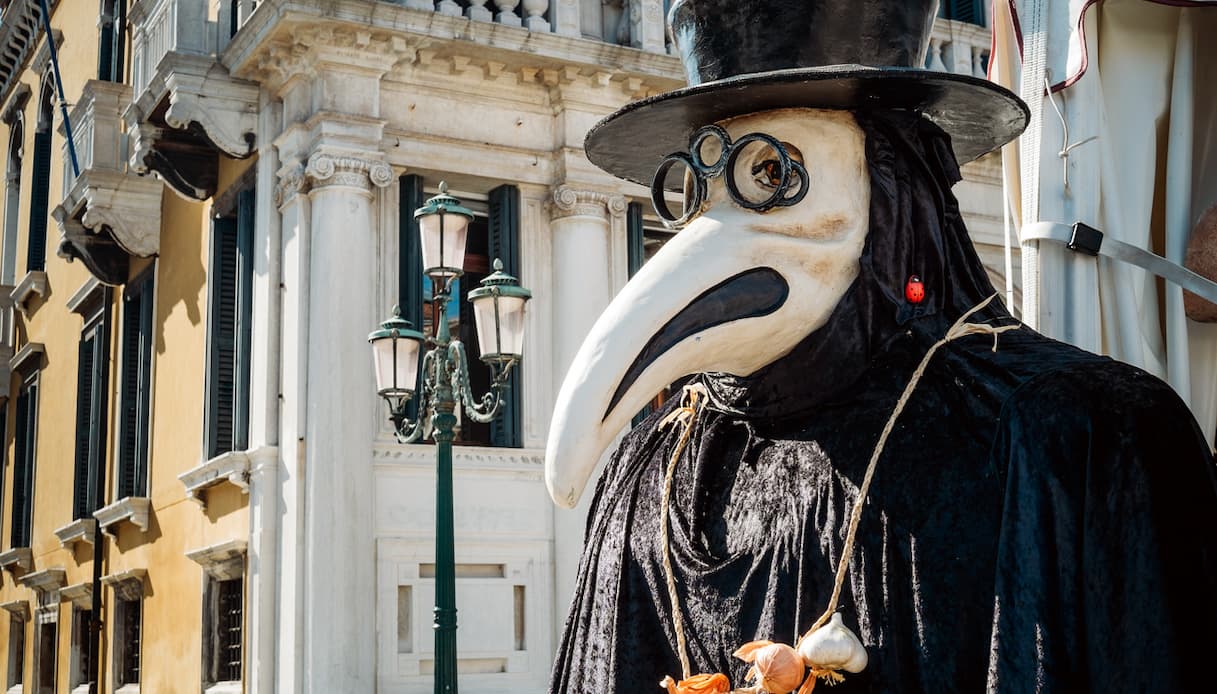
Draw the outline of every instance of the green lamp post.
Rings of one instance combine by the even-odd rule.
[[[455,575],[453,510],[452,447],[458,402],[465,416],[481,424],[493,420],[503,404],[509,373],[522,357],[525,307],[532,294],[504,271],[500,260],[494,260],[494,272],[467,295],[473,308],[482,361],[491,368],[491,389],[479,399],[473,394],[468,377],[468,364],[463,343],[451,336],[447,313],[452,281],[461,276],[468,228],[473,213],[447,192],[447,185],[441,182],[439,194],[413,213],[419,224],[424,271],[431,279],[438,317],[434,336],[425,336],[401,317],[400,308],[369,335],[379,394],[386,400],[398,440],[403,443],[415,442],[424,436],[426,418],[430,415],[430,433],[437,450],[434,693],[457,694]],[[418,416],[410,421],[407,407],[417,394]],[[423,354],[424,344],[431,347]]]

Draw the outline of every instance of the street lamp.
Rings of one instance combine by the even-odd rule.
[[[532,294],[504,270],[500,260],[494,260],[494,271],[467,295],[473,308],[482,361],[491,369],[490,391],[478,399],[472,394],[464,345],[450,334],[447,312],[452,282],[462,275],[467,233],[473,213],[447,192],[447,185],[441,182],[439,193],[414,212],[420,231],[424,271],[431,279],[437,309],[434,336],[425,336],[402,318],[400,308],[369,335],[379,394],[386,400],[399,443],[417,442],[424,435],[426,415],[430,412],[430,430],[437,449],[434,693],[457,694],[455,577],[452,468],[452,446],[458,401],[466,417],[480,423],[490,422],[501,409],[511,369],[521,360],[525,307]],[[417,394],[418,416],[411,422],[406,409]],[[421,356],[421,379],[419,359],[424,343],[432,347]]]

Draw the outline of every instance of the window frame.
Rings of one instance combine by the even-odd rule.
[[[241,571],[235,575],[216,576],[208,573],[203,597],[204,613],[203,624],[202,683],[204,692],[219,691],[227,691],[229,687],[238,686],[244,681],[248,655],[246,651],[246,620],[247,616],[245,572]],[[240,678],[236,679],[221,679],[222,661],[231,644],[227,644],[223,638],[224,618],[222,611],[222,585],[230,585],[235,582],[239,584],[241,615],[239,625]]]
[[[157,289],[156,275],[157,265],[155,261],[128,282],[123,292],[117,382],[119,397],[116,427],[117,431],[114,460],[114,488],[112,496],[114,503],[126,498],[149,496],[151,467],[152,395],[155,369],[156,311]],[[131,393],[126,379],[128,359],[133,357],[137,359],[135,391]],[[138,341],[133,345],[129,343],[129,316],[138,301],[138,323],[135,331]],[[134,450],[128,451],[125,442],[131,426],[135,427]],[[126,474],[132,474],[130,494],[126,488]]]
[[[24,675],[26,635],[26,628],[32,621],[9,611],[9,635],[7,653],[7,660],[6,689],[21,686],[24,690]],[[20,634],[16,639],[14,633]]]
[[[40,370],[35,369],[23,378],[18,395],[16,407],[16,420],[14,430],[14,477],[17,473],[16,466],[22,466],[24,476],[23,495],[20,507],[15,496],[18,490],[15,477],[12,493],[14,496],[11,509],[9,548],[29,548],[32,537],[32,527],[37,457],[38,419],[40,380]],[[23,435],[29,438],[23,442],[25,456],[17,455],[17,437]],[[17,513],[22,512],[21,527],[24,537],[17,538]],[[20,421],[23,399],[26,407],[26,422]]]
[[[105,504],[100,493],[106,458],[106,435],[108,419],[108,380],[110,349],[110,288],[104,288],[86,312],[80,338],[81,349],[78,353],[82,359],[85,343],[91,340],[90,387],[87,403],[88,413],[82,411],[80,384],[83,377],[82,364],[78,362],[77,375],[77,439],[74,453],[76,457],[72,515],[73,521],[92,517],[92,513]],[[80,437],[82,433],[88,436],[85,451],[85,459],[81,460]],[[80,489],[82,472],[85,476],[84,505],[80,506]],[[87,420],[81,421],[82,414]]]
[[[211,460],[225,453],[244,450],[248,447],[250,386],[251,382],[253,299],[253,241],[255,222],[256,189],[251,186],[237,191],[235,209],[226,215],[217,215],[212,218],[208,274],[207,345],[205,360],[204,445],[203,460]],[[225,383],[220,377],[222,359],[219,317],[222,283],[216,281],[224,250],[222,234],[234,235],[233,335],[232,339],[231,432],[220,432],[219,412]]]
[[[45,271],[49,223],[51,175],[51,163],[53,156],[54,130],[54,82],[49,71],[42,80],[37,109],[38,116],[35,126],[32,159],[32,174],[26,254],[26,272]]]
[[[128,599],[116,596],[113,626],[111,637],[113,645],[113,688],[114,692],[138,690],[142,678],[143,606],[143,598]],[[132,655],[134,649],[136,674],[133,680],[128,678],[129,660]],[[134,613],[136,622],[134,630],[136,635],[133,650],[128,623]]]

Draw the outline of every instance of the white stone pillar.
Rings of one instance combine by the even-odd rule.
[[[274,680],[278,692],[294,693],[303,691],[304,594],[303,531],[304,505],[303,469],[306,395],[308,267],[311,209],[303,166],[291,158],[299,132],[292,130],[276,144],[285,163],[278,173],[279,183],[275,191],[275,202],[281,217],[280,361],[281,395],[277,481],[280,502],[277,544],[276,654]]]
[[[554,0],[551,4],[551,17],[555,33],[575,37],[581,37],[580,0]]]
[[[665,37],[666,33],[666,19],[664,15],[662,0],[628,0],[631,30],[631,46],[650,52],[666,53]]]
[[[281,240],[281,225],[277,203],[278,159],[273,140],[281,127],[281,110],[277,102],[264,92],[259,109],[257,179],[253,252],[253,304],[249,440],[250,457],[249,530],[247,584],[249,619],[247,694],[270,694],[274,693],[278,548],[279,494],[278,485],[279,381]]]
[[[555,378],[554,383],[559,388],[576,353],[592,326],[611,300],[616,285],[614,268],[620,263],[614,263],[612,232],[626,212],[626,200],[620,195],[578,190],[564,185],[554,190],[551,207],[552,269],[553,273],[552,292]],[[554,509],[555,612],[559,625],[565,618],[573,595],[578,564],[581,555],[586,515],[592,494],[588,493],[574,510]]]
[[[311,203],[306,359],[307,407],[303,445],[305,498],[304,531],[304,692],[375,691],[376,599],[374,540],[372,448],[377,401],[366,336],[377,324],[375,274],[378,229],[373,226],[374,191],[392,183],[394,174],[378,152],[331,148],[323,144],[311,154],[304,174],[311,184],[309,196]]]

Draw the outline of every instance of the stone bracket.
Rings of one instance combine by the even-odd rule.
[[[47,274],[43,271],[29,271],[9,294],[13,303],[28,319],[30,312],[29,301],[35,293],[44,300],[48,293],[48,281]]]
[[[71,548],[81,542],[91,545],[95,542],[96,519],[90,518],[83,518],[75,521],[54,531],[55,535],[59,538],[62,547]]]
[[[92,605],[92,589],[93,587],[91,582],[83,582],[64,587],[59,591],[60,599],[71,602],[77,609],[91,609]]]
[[[33,566],[31,549],[27,547],[13,548],[0,554],[0,567],[14,573],[18,568],[22,571],[29,571]]]
[[[0,603],[0,609],[7,611],[12,615],[17,618],[24,621],[29,621],[31,614],[28,600],[19,599]]]
[[[18,582],[42,595],[60,590],[66,583],[66,571],[62,568],[54,567],[24,575]]]
[[[216,485],[227,482],[239,487],[245,495],[249,493],[250,459],[245,451],[235,451],[222,454],[179,476],[179,480],[184,484],[188,498],[206,508],[205,490]]]
[[[231,540],[225,542],[186,552],[186,557],[202,566],[209,576],[217,580],[225,580],[241,577],[244,572],[244,562],[247,550],[247,542],[243,540]]]
[[[117,525],[124,521],[132,523],[145,533],[148,529],[150,512],[150,499],[146,497],[127,497],[119,501],[97,510],[93,514],[101,528],[103,532],[113,537],[117,535]]]
[[[117,597],[122,600],[139,600],[144,594],[144,581],[147,573],[145,569],[137,568],[102,577],[102,582],[111,587]]]

